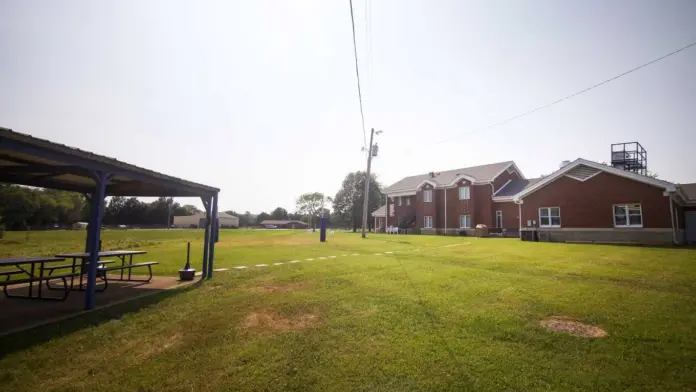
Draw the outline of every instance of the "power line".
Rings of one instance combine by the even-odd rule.
[[[660,61],[694,46],[696,46],[696,42],[694,42],[669,53],[651,61],[606,80],[567,96],[552,102],[523,113],[474,131],[457,136],[454,138],[447,139],[434,143],[438,144],[453,140],[461,137],[466,136],[502,125],[517,119],[531,114],[582,94],[608,83],[634,72]]]
[[[354,48],[355,68],[356,72],[358,93],[359,99],[361,120],[362,124],[363,135],[364,143],[364,148],[367,152],[367,140],[366,135],[364,114],[363,107],[362,98],[358,60],[356,38],[354,16],[352,0],[349,0],[350,8],[351,21],[352,31],[353,44]],[[368,150],[368,154],[370,153]]]

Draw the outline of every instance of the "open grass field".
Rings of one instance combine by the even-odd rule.
[[[529,390],[588,391],[647,390],[682,391],[696,389],[696,250],[683,249],[529,243],[511,239],[483,239],[455,237],[373,235],[365,241],[355,234],[337,233],[321,245],[316,234],[287,231],[222,231],[216,252],[216,267],[284,262],[280,265],[215,273],[215,279],[191,288],[169,293],[0,339],[0,389],[11,391],[39,390],[110,391],[230,391],[302,391]],[[172,274],[183,265],[186,240],[194,241],[199,265],[202,231],[148,231],[104,232],[104,249],[138,246],[148,251],[148,258],[162,262],[159,274]],[[33,233],[29,243],[11,233],[0,245],[0,254],[46,254],[82,248],[83,236],[64,233]],[[552,315],[572,318],[604,329],[609,335],[601,338],[576,337],[543,329],[539,322]]]

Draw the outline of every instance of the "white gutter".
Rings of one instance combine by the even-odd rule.
[[[669,198],[670,203],[669,203],[672,228],[673,238],[673,243],[678,245],[677,238],[675,225],[674,218],[674,214],[673,199],[671,194]]]
[[[518,215],[519,222],[518,227],[519,225],[518,234],[521,240],[522,238],[522,213],[521,207],[522,205],[522,200],[515,200],[514,203],[517,204],[519,205]]]

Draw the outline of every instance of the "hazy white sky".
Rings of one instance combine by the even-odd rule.
[[[357,98],[348,0],[334,1],[20,1],[0,0],[0,125],[221,189],[221,209],[269,211],[278,205],[293,210],[295,198],[303,192],[320,191],[334,196],[347,172],[364,169],[363,140]],[[386,186],[408,175],[514,159],[528,178],[553,171],[561,160],[580,157],[607,162],[611,142],[640,141],[648,151],[650,169],[671,182],[696,182],[696,47],[597,89],[534,114],[484,132],[471,132],[570,94],[696,41],[696,1],[612,1],[451,1],[354,0],[367,126],[384,130],[373,169]]]

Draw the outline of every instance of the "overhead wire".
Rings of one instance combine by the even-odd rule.
[[[365,125],[365,120],[363,106],[362,95],[359,70],[357,48],[356,40],[355,23],[354,15],[353,6],[352,0],[349,0],[350,8],[352,35],[353,42],[355,63],[355,67],[357,82],[358,95],[359,99],[360,111],[362,127],[363,134],[364,150],[367,151],[367,141]]]
[[[465,136],[469,136],[473,134],[494,128],[534,113],[572,98],[582,94],[606,84],[651,65],[690,48],[696,46],[696,42],[687,45],[646,63],[589,87],[549,103],[523,113],[514,116],[501,121],[484,127],[470,132],[458,135],[452,138],[444,139],[434,143],[435,144],[439,144],[458,139]]]

